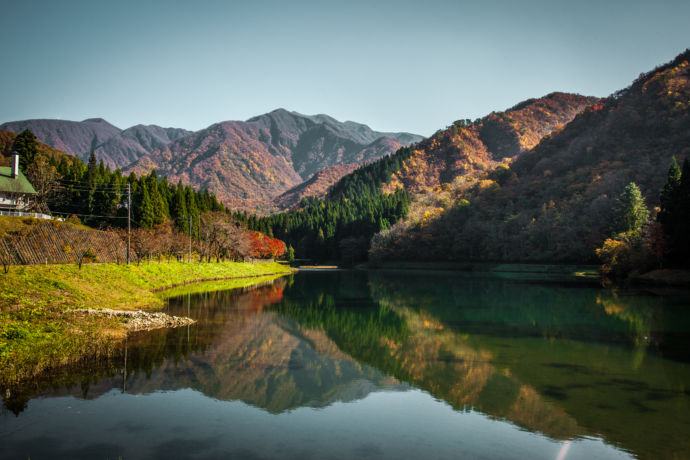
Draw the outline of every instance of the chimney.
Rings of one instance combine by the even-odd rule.
[[[12,178],[16,178],[19,174],[19,155],[15,150],[13,153],[12,151],[11,170],[11,176]]]

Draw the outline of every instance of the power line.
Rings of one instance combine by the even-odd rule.
[[[117,189],[124,189],[124,187],[113,186],[107,185],[100,185],[78,184],[73,184],[60,183],[56,184],[59,186],[66,187],[87,188],[92,189],[98,188]]]
[[[61,214],[70,215],[68,216],[74,215],[82,217],[99,217],[104,218],[123,219],[127,219],[127,217],[117,216],[96,215],[90,214],[83,214],[68,212],[56,211],[51,212],[54,214]]]
[[[102,193],[106,193],[114,195],[126,195],[126,192],[117,191],[117,190],[94,189],[88,189],[68,188],[58,187],[57,190],[67,192],[85,192]]]
[[[84,180],[60,178],[55,179],[58,180],[62,182],[69,182],[79,184],[84,184],[88,182]]]
[[[102,186],[98,185],[90,186],[87,184],[69,184],[59,183],[55,186],[62,187],[80,189],[86,189],[91,190],[98,189],[121,190],[125,190],[125,187],[109,186]]]
[[[123,183],[123,186],[109,184],[105,183],[99,183],[77,182],[66,182],[60,179],[57,179],[56,182],[60,182],[63,185],[73,186],[92,187],[119,188],[117,187],[125,188]]]

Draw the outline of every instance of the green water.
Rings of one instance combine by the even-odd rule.
[[[311,271],[246,289],[202,292],[197,288],[169,300],[168,313],[196,318],[196,326],[137,334],[114,358],[63,371],[6,392],[0,422],[0,458],[202,458],[510,458],[521,459],[690,458],[690,293],[682,291],[656,292],[531,282],[462,273]]]

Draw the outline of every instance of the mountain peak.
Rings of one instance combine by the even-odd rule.
[[[146,173],[154,168],[173,182],[181,180],[213,191],[220,200],[230,207],[262,212],[273,198],[308,179],[323,169],[337,165],[359,165],[393,153],[406,142],[396,140],[397,133],[379,133],[355,122],[342,123],[326,115],[309,116],[280,108],[251,118],[246,121],[228,121],[216,124],[173,142],[161,149],[148,155],[126,168],[124,172]],[[325,190],[330,183],[338,179],[345,169],[336,167],[330,174],[322,176],[317,188]],[[422,136],[414,136],[411,140],[420,140]],[[407,139],[411,135],[402,133]]]
[[[95,123],[104,124],[112,126],[115,126],[113,125],[104,119],[99,117],[95,117],[97,118],[90,118],[82,120],[82,123]]]

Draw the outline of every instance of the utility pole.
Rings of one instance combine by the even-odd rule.
[[[192,242],[192,217],[190,214],[189,219],[189,254],[188,263],[191,263]]]
[[[127,184],[128,204],[127,208],[128,210],[128,235],[127,256],[127,264],[130,265],[131,242],[131,184],[129,183]]]

